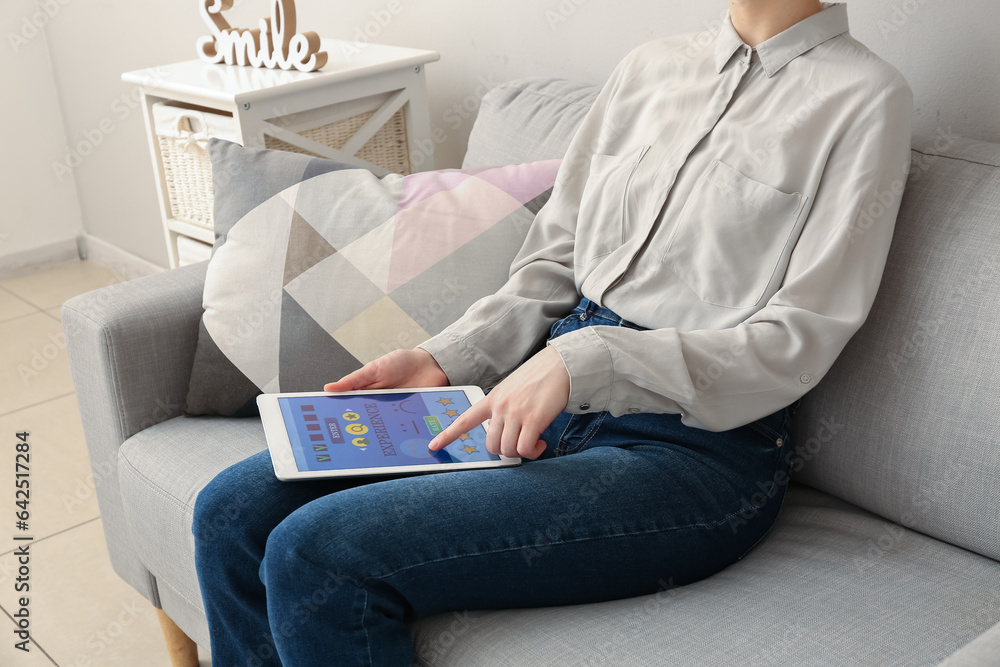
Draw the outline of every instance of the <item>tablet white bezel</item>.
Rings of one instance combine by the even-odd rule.
[[[521,463],[520,457],[513,458],[500,456],[500,460],[375,467],[337,470],[303,471],[298,470],[288,433],[278,401],[281,397],[299,397],[347,395],[363,395],[455,391],[463,391],[471,406],[486,397],[480,387],[468,385],[457,386],[383,389],[375,390],[359,390],[340,392],[308,392],[261,394],[256,398],[274,470],[278,479],[285,481],[328,478],[454,471],[515,466]],[[489,424],[488,419],[481,424],[488,432]]]

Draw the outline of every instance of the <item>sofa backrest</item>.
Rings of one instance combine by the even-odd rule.
[[[915,139],[911,168],[883,281],[868,321],[849,343],[829,373],[806,396],[793,421],[793,439],[804,463],[794,478],[907,526],[1000,561],[1000,383],[990,370],[1000,357],[1000,288],[1000,233],[1000,145],[956,138],[946,131]],[[470,137],[464,167],[522,162],[561,156],[600,88],[557,79],[528,78],[503,84],[486,95]],[[879,544],[874,553],[885,553],[886,544]],[[899,536],[887,534],[885,542],[892,543]]]
[[[463,163],[463,168],[511,164],[559,158],[563,157],[577,128],[592,105],[600,89],[596,86],[552,78],[530,77],[499,85],[485,95],[471,133],[468,147]]]
[[[914,139],[912,163],[880,289],[866,322],[846,347],[829,373],[807,394],[794,420],[793,438],[805,463],[795,478],[909,527],[1000,561],[1000,381],[993,372],[1000,363],[1000,187],[1000,145],[964,139],[942,130],[935,136]],[[899,536],[887,534],[884,543],[891,545]],[[885,553],[884,545],[876,545],[873,554]]]

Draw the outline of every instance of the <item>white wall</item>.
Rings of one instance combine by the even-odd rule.
[[[0,274],[15,268],[17,264],[35,261],[46,257],[68,259],[75,254],[76,238],[83,230],[73,177],[65,174],[61,180],[52,172],[51,163],[60,159],[66,143],[62,116],[53,77],[45,33],[32,23],[32,19],[44,26],[46,18],[34,17],[37,8],[32,0],[3,0],[0,5],[0,86],[3,101],[0,105],[0,224]]]
[[[438,166],[451,167],[459,165],[473,119],[457,121],[453,108],[466,103],[474,107],[483,82],[499,82],[537,73],[602,83],[620,57],[637,44],[661,35],[700,30],[726,11],[727,1],[623,0],[356,0],[344,2],[298,0],[299,30],[316,30],[324,37],[355,39],[367,23],[377,42],[437,50],[443,58],[427,68],[433,123],[448,132],[448,141],[438,148]],[[131,90],[119,80],[121,72],[195,57],[194,41],[206,31],[198,16],[196,0],[46,0],[65,4],[47,29],[56,82],[70,145],[82,141],[108,118],[115,128],[75,171],[86,231],[156,263],[167,263],[141,115],[123,112],[121,106]],[[1000,25],[1000,6],[993,0],[966,0],[950,3],[926,0],[854,0],[848,4],[853,35],[902,71],[914,88],[916,132],[933,133],[938,127],[966,136],[1000,142],[1000,55],[994,30]],[[270,12],[267,0],[238,0],[228,19],[235,26],[256,26],[256,19]],[[373,20],[379,15],[392,17],[383,28]],[[50,132],[58,123],[46,121],[38,127]],[[396,16],[387,10],[397,3],[401,9]]]

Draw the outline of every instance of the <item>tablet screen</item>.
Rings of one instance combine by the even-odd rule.
[[[281,397],[277,399],[299,471],[339,470],[388,466],[419,465],[465,461],[495,461],[501,458],[485,450],[486,432],[481,424],[464,433],[442,450],[430,452],[427,446],[432,437],[445,429],[471,405],[463,390],[442,389],[428,392],[389,394],[293,397]]]

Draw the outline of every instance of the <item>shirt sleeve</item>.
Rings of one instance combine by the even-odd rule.
[[[615,417],[627,412],[679,413],[684,424],[717,432],[738,427],[774,412],[796,401],[824,377],[847,343],[867,318],[882,276],[910,164],[913,96],[905,80],[898,76],[854,120],[829,156],[815,199],[789,261],[783,283],[765,306],[732,329],[680,331],[672,327],[641,331],[625,327],[593,326],[569,332],[547,342],[560,353],[572,379],[567,412],[609,411]]]
[[[471,305],[463,316],[434,336],[416,346],[429,352],[445,372],[451,385],[475,385],[492,387],[533,354],[540,350],[552,324],[567,314],[581,300],[575,284],[573,259],[577,218],[592,155],[599,143],[608,107],[625,73],[628,55],[616,67],[578,128],[560,165],[549,201],[537,213],[510,267],[508,281],[494,294],[481,298]]]

